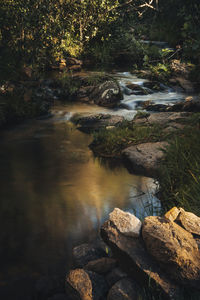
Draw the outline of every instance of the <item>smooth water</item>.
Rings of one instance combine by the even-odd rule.
[[[61,271],[66,271],[71,264],[71,252],[74,245],[90,241],[96,237],[99,227],[115,206],[127,210],[137,212],[137,214],[152,213],[143,207],[153,201],[155,205],[159,205],[158,201],[152,196],[155,186],[153,179],[139,176],[130,175],[123,166],[116,166],[112,168],[102,164],[94,157],[88,146],[91,141],[91,137],[77,130],[72,123],[66,120],[65,112],[61,118],[61,107],[57,107],[53,119],[41,121],[32,121],[11,130],[1,133],[0,159],[0,180],[1,184],[0,193],[0,224],[1,228],[0,235],[0,262],[1,266],[0,277],[0,286],[4,284],[9,280],[23,274],[55,274]],[[64,112],[67,107],[63,107]]]
[[[154,97],[154,101],[179,100],[184,96],[178,93],[171,95],[168,91],[145,96],[127,96],[121,101],[129,104],[129,109],[119,109],[112,110],[88,104],[77,104],[59,105],[52,110],[52,118],[45,120],[30,121],[14,129],[1,132],[0,137],[0,236],[0,297],[2,288],[6,287],[9,282],[21,276],[35,276],[39,278],[42,275],[65,273],[71,265],[71,255],[73,246],[91,241],[97,236],[100,226],[115,206],[135,213],[139,217],[156,213],[151,209],[159,206],[159,201],[153,196],[156,186],[153,179],[129,174],[127,170],[121,165],[108,166],[95,159],[88,146],[92,142],[92,137],[77,130],[70,120],[74,113],[90,114],[95,113],[108,113],[122,115],[129,119],[133,118],[136,112],[134,102],[135,98],[141,97],[143,102],[148,97]],[[145,81],[127,73],[122,73],[117,75],[120,79],[121,85],[130,82],[141,84]]]

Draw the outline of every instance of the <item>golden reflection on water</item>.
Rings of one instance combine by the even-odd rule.
[[[2,136],[2,141],[0,151],[0,159],[1,167],[0,171],[1,185],[0,191],[1,195],[0,219],[1,227],[5,229],[0,233],[0,240],[2,247],[0,251],[0,261],[3,265],[4,270],[8,270],[16,266],[25,266],[32,272],[50,272],[71,265],[71,251],[73,246],[85,241],[89,241],[95,237],[98,229],[113,208],[117,207],[129,210],[137,208],[141,203],[141,199],[134,196],[148,191],[153,183],[152,179],[139,176],[130,175],[123,166],[111,169],[101,164],[93,156],[87,145],[92,141],[90,136],[80,132],[69,122],[59,122],[53,121],[38,121],[28,125],[21,126],[14,130],[5,132]]]

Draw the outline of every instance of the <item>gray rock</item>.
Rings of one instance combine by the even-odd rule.
[[[110,290],[108,294],[107,300],[134,300],[141,299],[142,292],[140,288],[136,282],[129,278],[124,278],[115,283],[113,286]]]
[[[73,249],[73,255],[74,263],[76,267],[82,267],[89,263],[91,261],[93,261],[103,257],[107,257],[107,255],[103,248],[99,247],[101,246],[97,246],[90,244],[86,244],[86,243],[78,246]]]
[[[157,142],[153,143],[147,143],[131,146],[122,151],[123,156],[125,159],[126,164],[127,162],[127,167],[130,171],[131,172],[143,174],[148,176],[153,177],[155,176],[159,167],[159,165],[161,161],[164,157],[164,152],[161,150],[166,148],[168,144],[167,142]]]
[[[113,80],[108,80],[95,87],[94,91],[91,93],[90,98],[90,99],[94,101],[94,103],[101,106],[110,107],[115,107],[119,102],[119,101],[123,99],[123,96],[119,86],[117,82]]]
[[[178,121],[186,119],[191,115],[189,112],[156,112],[158,113],[148,114],[150,115],[143,118],[138,118],[134,119],[134,123],[139,124],[153,124],[166,125],[172,123],[178,123]]]
[[[118,126],[123,122],[124,118],[125,117],[115,115],[103,114],[95,114],[97,115],[81,116],[81,115],[76,117],[76,114],[72,120],[73,121],[77,124],[78,128],[79,129],[85,132],[98,131],[102,129],[102,128],[106,128],[110,126]]]
[[[129,94],[139,95],[145,95],[150,94],[153,92],[150,89],[146,88],[143,87],[137,84],[136,84],[130,83],[132,84],[129,84],[125,87],[130,91],[131,91],[133,92],[128,94],[131,95]]]
[[[200,289],[200,253],[196,242],[191,233],[188,232],[180,226],[173,222],[165,218],[150,216],[152,217],[146,217],[143,223],[142,231],[142,235],[148,252],[158,261],[161,266],[169,276],[181,284],[183,284]]]
[[[144,247],[143,242],[138,238],[128,237],[118,231],[116,227],[111,221],[107,221],[101,228],[101,235],[103,239],[110,247],[113,253],[114,257],[116,257],[122,269],[133,278],[140,284],[148,287],[150,280],[153,289],[154,287],[161,292],[166,299],[177,299],[179,296],[179,289],[169,278],[161,269],[158,265],[146,251]]]
[[[132,214],[128,212],[125,212],[118,208],[115,208],[109,215],[109,219],[116,227],[121,233],[127,236],[134,237],[139,237],[142,225],[141,221],[136,217]]]

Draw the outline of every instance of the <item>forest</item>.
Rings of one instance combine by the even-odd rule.
[[[200,204],[200,0],[0,0],[0,227],[0,299],[5,300],[163,300],[200,300]]]
[[[175,47],[179,46],[182,59],[198,65],[199,61],[200,33],[199,35],[200,10],[199,1],[195,0],[174,0],[176,1],[152,0],[148,1],[142,0],[135,0],[129,1],[123,0],[111,1],[107,0],[103,1],[99,0],[95,1],[88,0],[72,1],[57,0],[51,1],[44,0],[36,1],[23,1],[1,0],[0,19],[1,28],[0,33],[0,50],[1,68],[5,76],[14,72],[24,64],[39,69],[48,67],[52,64],[70,55],[74,57],[90,60],[92,64],[111,64],[119,52],[127,52],[133,60],[129,63],[143,65],[145,54],[151,61],[151,56],[160,55],[156,53],[150,53],[140,44],[140,40],[144,39],[149,40],[160,40],[168,42],[171,47]]]

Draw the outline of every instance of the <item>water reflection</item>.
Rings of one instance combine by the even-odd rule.
[[[0,158],[0,180],[1,184],[0,193],[0,224],[2,229],[0,233],[0,261],[2,273],[0,277],[4,279],[24,270],[28,273],[36,272],[40,274],[54,273],[61,270],[65,271],[71,265],[71,250],[73,246],[92,239],[96,236],[99,226],[107,217],[110,211],[115,207],[134,211],[138,214],[144,211],[143,207],[150,198],[156,200],[151,197],[145,195],[148,191],[150,196],[155,187],[152,179],[144,177],[130,175],[126,169],[121,166],[111,169],[99,163],[93,156],[88,146],[91,141],[91,137],[75,129],[71,122],[59,122],[54,119],[47,121],[36,121],[9,131],[4,132],[1,137]]]

